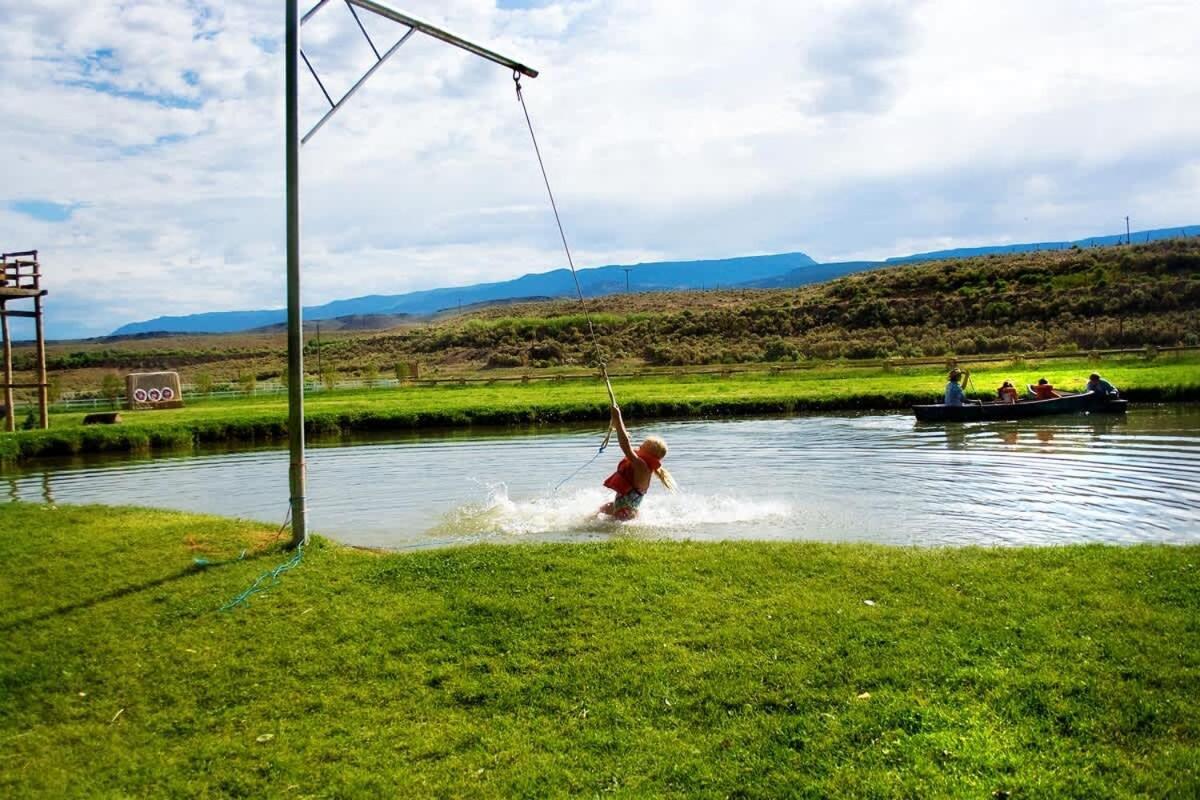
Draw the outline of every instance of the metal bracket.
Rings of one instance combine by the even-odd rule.
[[[343,0],[375,56],[376,61],[337,102],[333,100],[310,61],[301,48],[300,55],[330,105],[329,109],[321,118],[301,139],[301,144],[307,143],[326,122],[340,109],[386,60],[392,56],[414,33],[420,32],[532,78],[537,77],[537,71],[522,64],[429,24],[394,10],[373,0]],[[381,55],[368,34],[357,12],[356,6],[409,28],[393,46]],[[316,14],[330,0],[320,0],[300,20],[301,26]]]

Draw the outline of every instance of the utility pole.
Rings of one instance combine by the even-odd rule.
[[[626,292],[629,293],[630,291],[630,274],[634,267],[622,267],[621,269],[625,272],[626,282]]]
[[[316,326],[316,345],[318,365],[318,380],[322,380],[323,372],[321,358],[320,324],[317,321]]]
[[[1127,233],[1127,237],[1126,244],[1131,244],[1130,231],[1130,219],[1127,214],[1125,217]]]
[[[307,521],[305,443],[303,397],[303,352],[300,277],[300,204],[299,151],[300,147],[298,91],[299,27],[298,0],[287,0],[285,14],[285,51],[286,248],[287,284],[288,355],[289,387],[289,505],[291,516],[292,548],[308,544]]]

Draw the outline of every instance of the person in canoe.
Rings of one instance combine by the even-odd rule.
[[[1009,403],[1014,403],[1018,401],[1018,391],[1010,380],[1005,380],[1002,385],[998,390],[998,398],[1000,402]]]
[[[1044,400],[1058,398],[1062,396],[1059,392],[1058,393],[1045,377],[1042,377],[1035,386],[1032,387],[1037,400]]]
[[[619,407],[614,403],[611,407],[611,423],[617,435],[620,447],[624,455],[615,472],[604,481],[604,485],[616,493],[614,500],[602,506],[599,511],[624,522],[637,517],[639,507],[649,488],[652,475],[656,475],[667,489],[674,491],[676,485],[671,475],[660,463],[667,453],[666,443],[660,437],[654,436],[647,437],[635,452],[632,448]]]
[[[1099,397],[1116,399],[1119,395],[1119,393],[1115,386],[1108,381],[1102,378],[1099,374],[1094,372],[1090,376],[1085,390],[1092,392]]]
[[[969,376],[969,371],[962,371],[957,368],[955,368],[950,371],[945,389],[943,404],[949,406],[961,406],[969,403],[962,388]]]

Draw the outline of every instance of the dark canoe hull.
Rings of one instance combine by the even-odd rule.
[[[1127,409],[1127,401],[1098,397],[1090,392],[1080,394],[1045,400],[1022,400],[1015,403],[998,403],[971,404],[960,406],[949,406],[941,404],[916,405],[911,408],[918,420],[931,422],[975,421],[1021,419],[1050,415],[1089,412],[1097,413],[1124,414]]]

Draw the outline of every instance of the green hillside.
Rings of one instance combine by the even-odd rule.
[[[728,363],[804,359],[906,357],[1050,350],[1085,350],[1148,345],[1163,346],[1200,344],[1200,239],[1179,239],[1144,245],[985,257],[885,268],[799,289],[611,296],[589,303],[606,356],[658,364]],[[481,312],[465,320],[376,340],[375,348],[392,347],[425,355],[454,353],[464,360],[494,365],[580,363],[587,360],[589,339],[578,304],[558,301]]]
[[[1018,353],[1200,344],[1200,238],[1188,238],[1137,245],[983,257],[888,267],[802,288],[620,294],[587,300],[605,360],[618,366],[723,364],[811,360]],[[310,378],[340,379],[394,375],[397,363],[419,361],[422,377],[584,367],[596,359],[579,301],[556,300],[491,306],[421,322],[413,320],[385,332],[339,331],[307,336],[306,365]],[[143,370],[178,369],[185,383],[216,385],[278,379],[285,363],[286,343],[283,333],[257,332],[52,343],[48,351],[52,381],[64,390],[97,390],[106,374]],[[17,369],[33,368],[33,347],[16,348]]]

